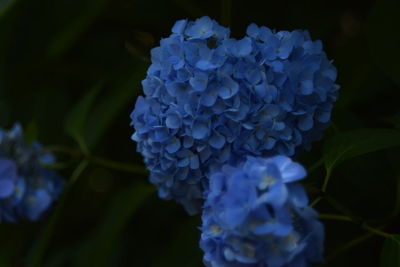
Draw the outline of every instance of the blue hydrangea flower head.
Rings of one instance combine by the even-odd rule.
[[[221,170],[211,174],[209,191],[205,192],[207,197],[205,204],[202,218],[203,224],[200,245],[204,252],[204,261],[207,266],[217,267],[224,266],[246,266],[291,267],[308,266],[313,262],[318,262],[322,260],[324,233],[323,226],[317,219],[317,213],[309,206],[306,194],[302,187],[294,182],[304,178],[306,174],[304,167],[285,156],[275,156],[267,159],[248,156],[245,161],[236,166],[224,165]]]
[[[278,32],[252,24],[247,28],[247,36],[239,40],[230,38],[230,31],[208,17],[203,17],[194,21],[182,20],[176,22],[169,37],[162,39],[159,46],[151,50],[151,64],[142,83],[144,95],[137,98],[136,105],[131,115],[132,122],[135,132],[131,138],[137,142],[137,150],[143,155],[146,165],[150,172],[150,181],[158,187],[160,196],[167,199],[174,199],[183,204],[190,214],[199,212],[202,202],[202,196],[208,185],[207,173],[215,167],[242,159],[243,155],[263,156],[282,155],[292,156],[300,149],[309,148],[312,141],[318,140],[329,123],[333,102],[337,99],[336,70],[322,49],[321,41],[312,41],[307,31],[298,30]]]
[[[36,221],[48,210],[61,193],[64,182],[55,172],[44,168],[43,165],[54,163],[54,156],[44,151],[39,143],[36,142],[31,145],[25,143],[23,137],[22,129],[19,124],[15,124],[13,128],[8,131],[0,129],[0,221],[15,222],[21,220],[25,220]]]

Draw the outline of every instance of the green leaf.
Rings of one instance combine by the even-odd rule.
[[[115,85],[110,85],[113,87],[109,90],[97,102],[91,113],[90,118],[87,123],[85,134],[85,138],[87,141],[90,148],[95,146],[106,131],[111,125],[115,118],[120,115],[123,109],[130,105],[133,110],[135,97],[141,90],[141,85],[140,81],[145,77],[145,71],[149,63],[138,61],[134,68],[129,70],[129,74],[122,77]],[[127,120],[127,126],[129,122],[129,113],[121,115]]]
[[[74,266],[81,267],[94,266],[101,267],[110,266],[110,260],[115,248],[118,248],[118,242],[126,224],[127,224],[129,220],[142,204],[154,191],[154,187],[146,184],[141,184],[135,183],[130,186],[118,194],[110,205],[102,223],[80,250],[77,262]]]
[[[138,61],[133,69],[129,69],[129,73],[121,76],[115,83],[108,84],[112,90],[102,90],[106,92],[99,96],[99,92],[103,87],[105,83],[101,82],[88,92],[69,114],[66,123],[66,127],[68,134],[74,138],[83,149],[87,150],[86,145],[89,149],[94,147],[119,114],[131,103],[133,108],[135,97],[141,90],[141,85],[140,81],[144,78],[146,69],[149,63]],[[127,114],[125,119],[129,120],[129,114]]]
[[[8,12],[15,4],[18,0],[1,0],[0,3],[0,18]]]
[[[60,55],[70,47],[79,36],[87,30],[96,19],[105,9],[109,1],[110,0],[100,0],[96,1],[90,1],[87,7],[80,10],[80,14],[76,18],[71,20],[65,27],[65,28],[58,33],[51,41],[47,49],[49,58],[54,58]]]
[[[326,168],[331,170],[335,166],[348,159],[379,150],[400,145],[400,130],[382,129],[358,129],[350,131],[338,133],[330,139],[325,142],[324,149],[324,160]]]
[[[89,113],[93,105],[95,99],[99,92],[103,86],[104,82],[100,82],[96,85],[86,93],[82,98],[70,111],[66,118],[65,125],[65,129],[68,134],[78,143],[83,151],[86,152],[87,149],[85,143],[86,143],[83,136],[85,125],[87,121]]]
[[[400,266],[400,235],[393,235],[393,236],[386,238],[381,253],[380,263],[380,267],[391,267]]]

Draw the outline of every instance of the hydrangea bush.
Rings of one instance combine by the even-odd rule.
[[[325,266],[400,267],[400,106],[396,101],[400,94],[400,55],[398,33],[400,19],[391,1],[368,1],[344,4],[315,5],[294,1],[221,2],[209,1],[188,4],[184,1],[68,1],[68,5],[47,0],[43,1],[0,1],[0,232],[3,241],[0,246],[0,266],[104,266],[311,267]],[[173,16],[184,18],[209,9],[223,24],[206,17],[177,20]],[[43,146],[33,140],[36,133],[43,137]],[[29,127],[14,126],[10,129],[8,125],[15,120]],[[154,191],[174,204],[155,199]],[[310,25],[310,34],[296,25]],[[321,18],[317,23],[309,23],[316,14]],[[328,131],[332,113],[335,126]],[[334,65],[341,71],[339,80]],[[262,25],[275,25],[277,30]]]
[[[150,173],[150,181],[158,187],[160,198],[174,199],[185,206],[186,210],[191,214],[198,213],[203,202],[203,193],[208,187],[207,175],[222,164],[239,162],[244,155],[263,156],[270,156],[278,154],[292,156],[300,149],[309,148],[312,141],[319,139],[329,122],[333,103],[337,97],[338,87],[335,83],[336,70],[324,52],[320,41],[312,41],[307,31],[298,30],[278,32],[252,24],[247,29],[247,36],[239,40],[230,38],[230,31],[208,17],[203,17],[195,21],[180,20],[173,26],[171,36],[161,40],[160,45],[151,51],[151,59],[152,63],[142,84],[145,96],[139,96],[131,116],[135,132],[131,138],[137,142],[137,149],[143,156]]]
[[[200,246],[205,252],[204,261],[207,266],[260,266],[277,267],[286,266],[291,267],[308,266],[313,262],[318,262],[322,260],[324,232],[322,224],[317,220],[317,213],[309,206],[307,197],[302,187],[294,182],[304,178],[306,174],[305,170],[300,164],[292,162],[290,158],[283,156],[277,156],[265,159],[248,156],[246,161],[236,166],[224,165],[221,170],[210,175],[210,187],[204,207],[202,232]]]
[[[35,142],[31,145],[26,144],[23,138],[22,130],[19,124],[15,124],[11,130],[0,130],[0,221],[15,222],[21,220],[25,220],[36,221],[50,208],[52,204],[59,196],[63,187],[63,180],[54,172],[43,167],[44,164],[50,164],[54,163],[54,159],[53,155],[44,151],[39,143]]]

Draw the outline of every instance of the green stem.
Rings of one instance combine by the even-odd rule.
[[[323,184],[321,190],[321,194],[325,194],[326,192],[327,187],[331,176],[332,170],[332,168],[326,168],[326,173]],[[316,205],[319,201],[321,201],[323,197],[322,196],[318,196],[311,204],[312,207]]]
[[[328,204],[329,204],[335,209],[342,214],[350,217],[353,218],[353,221],[357,221],[359,222],[362,220],[357,216],[349,209],[343,205],[338,201],[325,192],[324,194],[324,198]]]
[[[313,172],[317,169],[322,165],[323,165],[324,161],[324,160],[323,156],[321,159],[316,162],[308,169],[308,173],[312,173]]]
[[[367,223],[363,222],[361,224],[356,220],[348,216],[331,214],[320,214],[319,217],[320,219],[327,220],[335,220],[351,222],[355,224],[359,224],[361,227],[362,228],[368,231],[373,234],[381,236],[387,238],[392,238],[392,235],[388,233],[382,231],[378,229],[368,225]]]
[[[391,234],[387,233],[376,228],[372,227],[365,223],[364,223],[360,226],[364,229],[376,235],[377,235],[387,238],[393,238]]]
[[[72,149],[68,147],[64,146],[52,145],[54,146],[50,146],[46,147],[47,152],[48,151],[57,153],[58,152],[62,153],[67,154],[74,157],[81,157],[83,156],[82,152],[78,151],[79,150]]]
[[[128,172],[136,174],[140,174],[147,175],[147,171],[142,167],[137,165],[130,164],[112,160],[105,158],[83,153],[79,151],[67,147],[57,146],[52,146],[47,149],[54,152],[58,152],[68,154],[73,157],[82,158],[89,161],[94,164],[116,170],[121,171]]]
[[[313,207],[323,199],[321,198],[323,197],[319,196],[309,205],[312,207]]]
[[[355,238],[349,241],[328,255],[326,258],[327,261],[330,261],[345,251],[350,249],[355,246],[372,237],[374,234],[370,232]]]
[[[74,162],[70,161],[67,161],[69,162],[60,162],[49,164],[45,164],[42,166],[48,169],[51,169],[58,170],[67,168],[69,166]]]
[[[350,217],[342,215],[330,214],[320,214],[319,217],[320,219],[325,220],[335,220],[344,221],[353,222],[353,221]]]
[[[143,167],[130,164],[111,160],[99,157],[92,156],[88,156],[88,160],[97,165],[103,166],[108,168],[132,173],[137,174],[142,174],[147,175],[148,173]]]
[[[331,176],[332,170],[331,168],[327,168],[326,170],[326,174],[323,185],[321,190],[325,193],[329,182]]]

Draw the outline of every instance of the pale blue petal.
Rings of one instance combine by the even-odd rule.
[[[201,121],[198,120],[193,123],[192,131],[193,133],[193,137],[196,139],[202,139],[209,135],[209,127],[208,123]]]

